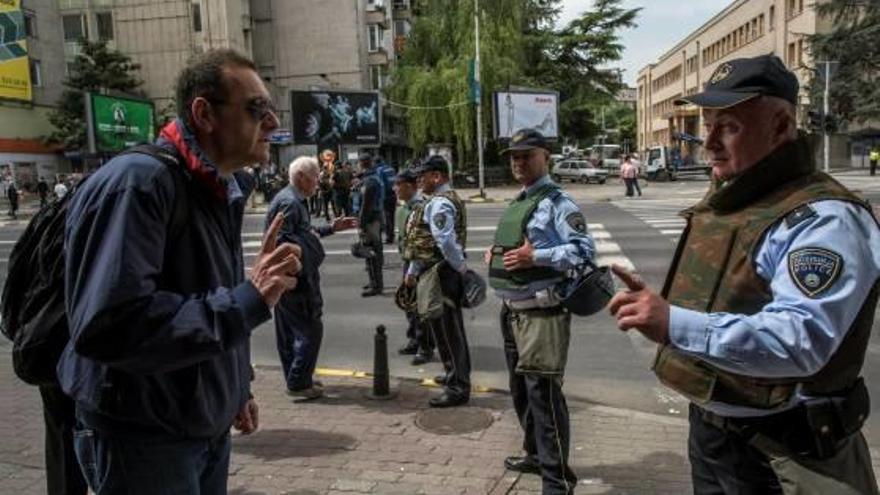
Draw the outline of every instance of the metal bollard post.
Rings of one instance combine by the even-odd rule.
[[[386,328],[383,324],[376,327],[376,333],[374,339],[374,358],[373,381],[372,391],[368,395],[370,398],[378,400],[386,400],[394,397],[396,393],[391,391],[390,386],[390,375],[389,371]]]

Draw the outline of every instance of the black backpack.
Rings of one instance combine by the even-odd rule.
[[[64,261],[64,242],[67,211],[76,189],[42,208],[31,220],[12,250],[8,262],[8,271],[0,303],[0,331],[13,342],[12,353],[14,371],[19,378],[32,385],[49,385],[57,383],[56,365],[69,339],[69,332],[65,306]],[[178,158],[166,149],[152,144],[144,144],[129,149],[119,154],[141,153],[154,157],[173,170],[176,193],[171,225],[172,231],[177,231],[185,225],[187,215],[186,190],[188,175]]]

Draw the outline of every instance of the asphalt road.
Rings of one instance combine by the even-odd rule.
[[[408,357],[398,356],[395,350],[405,343],[405,318],[394,305],[391,295],[399,280],[401,266],[396,246],[386,244],[385,296],[363,299],[359,295],[366,278],[362,261],[352,258],[347,251],[356,236],[352,233],[340,233],[323,239],[328,255],[322,270],[325,334],[319,362],[320,367],[371,371],[372,367],[374,330],[380,323],[388,328],[391,374],[399,376],[431,378],[442,369],[437,361],[418,367],[410,366]],[[644,198],[623,199],[620,184],[566,186],[576,198],[586,216],[589,230],[596,240],[600,264],[620,263],[633,267],[655,288],[661,285],[683,223],[676,212],[699,199],[707,187],[706,180],[687,180],[674,183],[643,183]],[[586,318],[575,317],[565,385],[567,394],[609,405],[680,417],[686,412],[686,401],[659,385],[650,369],[655,346],[635,332],[621,333],[606,313]],[[474,384],[496,388],[506,388],[507,378],[498,323],[500,301],[492,295],[479,309],[465,311],[465,325],[470,344]],[[468,253],[471,267],[478,271],[485,270],[481,254],[490,243],[503,203],[469,204]],[[252,340],[253,361],[257,364],[276,365],[278,361],[272,321],[255,330]],[[864,373],[873,396],[880,397],[880,338],[875,331],[869,346]],[[24,227],[24,222],[2,221],[0,225],[0,282],[4,279],[9,252]],[[250,263],[259,246],[263,222],[263,214],[247,214],[243,233],[246,265]],[[880,180],[844,174],[839,179],[875,203],[880,202]],[[880,445],[880,406],[875,406],[867,431],[873,445]],[[497,197],[512,196],[512,189],[492,191]]]

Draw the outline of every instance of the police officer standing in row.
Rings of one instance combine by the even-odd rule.
[[[360,236],[361,242],[370,253],[365,259],[366,270],[368,275],[368,284],[363,287],[362,297],[369,297],[381,294],[383,290],[383,246],[381,237],[384,218],[383,202],[384,198],[384,186],[376,168],[373,163],[371,154],[365,151],[361,151],[358,158],[361,169],[361,204],[359,214]]]
[[[404,283],[408,286],[417,286],[420,315],[430,327],[444,366],[445,374],[434,379],[445,387],[443,394],[430,400],[431,407],[452,407],[467,403],[470,395],[470,355],[462,315],[463,276],[467,271],[465,260],[467,218],[465,204],[449,184],[449,165],[443,157],[436,155],[430,157],[414,171],[418,177],[418,183],[423,193],[430,197],[422,207],[416,209],[410,220],[409,234],[406,240],[405,257],[410,260]],[[437,308],[428,315],[422,310],[427,307]]]
[[[705,145],[715,179],[705,199],[683,213],[688,221],[660,296],[652,291],[639,278],[614,267],[630,289],[615,296],[609,308],[623,331],[634,328],[660,345],[654,368],[660,381],[691,399],[689,449],[694,490],[697,494],[720,493],[765,494],[781,493],[820,494],[878,493],[867,444],[860,430],[870,410],[867,389],[860,375],[870,335],[880,284],[880,229],[866,204],[829,176],[816,170],[810,144],[797,132],[795,110],[798,100],[798,81],[776,56],[762,56],[721,63],[709,80],[704,91],[677,101],[702,106],[707,135]]]
[[[523,129],[515,133],[507,150],[514,179],[524,187],[521,193],[507,208],[500,219],[493,246],[485,255],[489,266],[489,283],[503,301],[501,325],[512,397],[517,414],[525,434],[523,446],[526,455],[509,457],[504,461],[507,468],[516,471],[542,474],[543,494],[570,494],[578,481],[569,466],[569,416],[562,385],[570,335],[571,314],[562,306],[554,287],[564,280],[567,271],[583,265],[595,255],[593,239],[588,235],[584,217],[575,202],[548,177],[549,149],[543,135],[534,129]]]
[[[395,222],[397,234],[398,251],[403,261],[402,275],[404,278],[409,267],[409,260],[405,248],[405,241],[407,234],[407,226],[411,224],[411,216],[424,204],[424,198],[418,188],[417,177],[410,169],[404,169],[395,178],[395,194],[403,203],[395,212]],[[413,355],[411,364],[417,366],[432,360],[433,356],[433,341],[429,330],[419,317],[416,311],[407,310],[406,315],[408,326],[406,334],[408,340],[406,345],[399,349],[399,355]],[[413,287],[403,289],[414,291]]]

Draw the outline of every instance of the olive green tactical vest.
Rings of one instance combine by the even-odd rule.
[[[414,208],[407,224],[407,231],[406,246],[404,250],[404,260],[417,260],[425,263],[428,267],[443,260],[443,256],[432,235],[429,223],[424,221],[424,212],[432,198],[426,198],[422,204]],[[455,191],[451,189],[432,197],[445,197],[453,203],[456,211],[454,219],[455,223],[454,230],[463,250],[466,248],[467,219],[465,205]]]
[[[404,203],[403,205],[399,206],[395,214],[395,223],[397,230],[398,251],[404,261],[412,261],[406,257],[406,241],[410,224],[410,220],[412,216],[420,207],[424,202],[424,198],[420,197],[419,199]]]
[[[724,312],[749,315],[757,313],[773,299],[770,287],[755,271],[752,256],[769,229],[798,208],[813,202],[829,199],[848,201],[863,207],[867,205],[828,175],[814,171],[811,153],[804,140],[786,145],[729,185],[712,188],[704,200],[683,213],[688,223],[677,248],[662,294],[671,304],[701,312]],[[803,384],[803,393],[810,395],[830,395],[844,391],[857,380],[862,366],[869,337],[880,284],[875,283],[843,342],[827,364],[812,377],[756,378],[727,372],[668,346],[660,346],[653,368],[661,382],[699,403],[714,401],[755,408],[772,408],[787,404],[798,383]]]
[[[508,271],[504,268],[503,259],[504,253],[522,246],[525,240],[526,228],[539,203],[547,197],[559,191],[559,187],[555,184],[547,184],[533,191],[523,198],[514,199],[503,213],[496,230],[493,246],[491,250],[491,259],[489,271],[489,284],[493,289],[508,290],[521,290],[527,287],[529,283],[536,281],[560,278],[563,273],[548,267],[534,267],[518,270]]]

